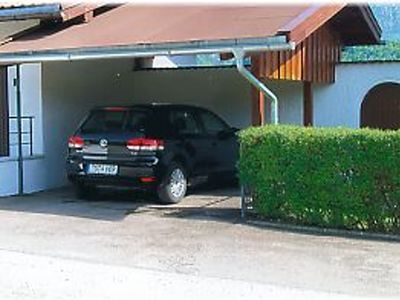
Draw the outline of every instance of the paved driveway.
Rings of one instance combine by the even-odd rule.
[[[338,298],[370,296],[377,297],[398,297],[400,293],[400,245],[396,243],[369,241],[283,232],[254,227],[239,222],[239,198],[237,189],[209,190],[205,189],[196,190],[180,204],[167,207],[156,205],[149,196],[126,193],[105,193],[96,201],[76,200],[68,188],[26,196],[0,199],[0,271],[11,276],[0,276],[0,297],[32,298],[53,297],[63,291],[63,296],[77,298],[98,297],[97,293],[111,297],[122,291],[129,291],[131,296],[142,290],[131,283],[140,280],[142,289],[144,284],[149,295],[154,296],[165,288],[175,297],[189,297],[194,291],[201,295],[212,295],[219,299],[223,295],[229,295],[229,299],[243,298],[260,299],[270,296],[275,298],[318,299],[322,297]],[[89,292],[84,286],[90,286]]]
[[[0,210],[18,211],[23,212],[67,216],[106,221],[123,221],[131,215],[142,216],[174,217],[184,219],[205,219],[203,220],[215,219],[224,220],[230,222],[235,222],[239,220],[240,208],[240,200],[238,188],[209,189],[204,186],[199,186],[198,188],[190,190],[188,195],[181,203],[174,205],[164,205],[158,204],[155,198],[151,195],[141,192],[112,191],[104,190],[94,199],[88,200],[82,200],[75,198],[72,188],[65,188],[28,195],[21,197],[16,197],[0,198]]]

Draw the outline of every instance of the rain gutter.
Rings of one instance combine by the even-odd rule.
[[[84,60],[107,59],[134,58],[160,56],[187,55],[202,54],[231,53],[235,50],[240,50],[246,53],[250,53],[267,51],[290,50],[294,49],[293,43],[286,41],[286,36],[277,36],[273,37],[252,39],[235,39],[215,41],[197,41],[178,43],[142,44],[131,46],[98,47],[75,49],[45,50],[13,52],[7,53],[0,53],[0,64],[15,64],[41,62],[56,61],[75,61]]]

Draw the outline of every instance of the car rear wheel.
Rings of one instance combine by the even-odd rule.
[[[158,187],[157,193],[159,198],[162,203],[167,204],[172,204],[180,202],[185,196],[187,191],[187,175],[185,169],[181,165],[177,163],[173,163],[168,169],[162,181]]]

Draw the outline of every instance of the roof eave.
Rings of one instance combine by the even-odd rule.
[[[328,5],[330,6],[322,5],[316,5],[312,6],[278,31],[281,34],[286,34],[289,40],[298,44],[308,37],[310,35],[317,29],[333,18],[349,5],[342,3],[344,4]],[[379,44],[382,31],[377,20],[374,15],[371,9],[368,5],[357,5],[357,6],[368,28],[368,33],[365,35],[368,36],[367,41],[362,43],[363,44]],[[356,42],[355,44],[360,44]]]
[[[369,5],[365,5],[363,6],[359,6],[359,7],[364,18],[369,28],[374,40],[370,43],[372,44],[376,44],[380,43],[381,38],[382,30],[374,14],[371,9]]]
[[[335,5],[314,5],[298,16],[278,31],[279,34],[286,34],[289,40],[297,44],[301,43],[303,41],[315,31],[327,22],[347,5],[343,4],[337,4]]]

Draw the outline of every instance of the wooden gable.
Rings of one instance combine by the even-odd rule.
[[[339,62],[342,44],[339,36],[328,23],[314,32],[296,46],[295,50],[291,51],[275,51],[262,53],[252,56],[252,60],[253,70],[259,78],[264,79],[286,80],[305,81],[320,83],[333,83],[335,79],[335,65]]]

